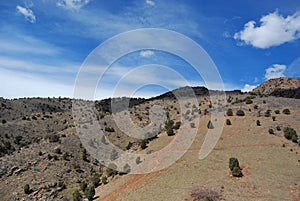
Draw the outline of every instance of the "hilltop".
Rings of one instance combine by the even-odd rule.
[[[79,197],[85,197],[85,185],[92,185],[96,187],[95,200],[160,200],[197,200],[191,193],[202,189],[204,194],[208,196],[208,192],[215,194],[218,200],[299,200],[300,187],[299,168],[300,161],[299,154],[299,140],[285,137],[284,128],[293,128],[299,135],[300,129],[300,100],[296,99],[270,96],[273,92],[265,90],[260,93],[243,93],[239,91],[226,92],[227,96],[224,102],[226,123],[221,137],[211,154],[204,160],[198,160],[198,152],[208,130],[208,123],[217,124],[218,119],[211,119],[211,113],[216,110],[209,94],[219,94],[204,87],[192,87],[199,105],[194,105],[190,100],[189,87],[183,87],[150,99],[141,99],[118,98],[95,101],[80,101],[83,105],[79,118],[82,124],[76,125],[83,128],[88,124],[92,124],[93,115],[105,134],[105,138],[128,153],[139,153],[150,154],[161,149],[170,143],[178,135],[178,128],[184,128],[188,131],[196,131],[197,135],[192,145],[182,157],[167,169],[144,175],[135,175],[120,173],[104,166],[89,154],[77,135],[72,110],[72,99],[64,98],[46,98],[0,99],[0,200],[72,200],[75,191]],[[167,120],[160,123],[159,129],[152,133],[152,137],[144,140],[133,138],[122,132],[115,122],[110,105],[111,100],[116,102],[129,101],[128,111],[132,122],[142,127],[150,124],[150,117],[152,106],[159,106],[167,112]],[[239,159],[242,172],[244,176],[240,178],[233,177],[228,167],[229,157],[235,157]],[[95,104],[95,111],[91,116],[87,115],[85,104]],[[180,94],[186,98],[186,104],[180,105],[174,94]],[[25,192],[24,188],[27,183],[30,189]],[[117,156],[111,153],[113,162]],[[244,112],[244,116],[240,116],[240,110]],[[228,114],[228,110],[232,110],[232,114]],[[123,111],[117,109],[116,113]],[[199,122],[199,127],[194,126]]]
[[[274,78],[276,79],[271,79],[263,83],[254,89],[253,90],[254,93],[265,95],[269,95],[282,97],[293,98],[300,98],[300,78]]]

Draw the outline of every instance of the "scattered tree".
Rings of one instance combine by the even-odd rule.
[[[228,115],[226,116],[233,116],[233,112],[231,108],[228,109],[226,114]]]
[[[242,177],[243,175],[242,171],[241,171],[240,167],[234,167],[232,171],[232,175],[235,177]]]
[[[233,176],[236,177],[242,177],[243,175],[241,169],[239,165],[239,162],[237,158],[232,157],[232,158],[229,159],[229,167],[231,171]]]
[[[208,124],[207,125],[208,130],[209,129],[213,129],[214,127],[211,121],[209,120]]]
[[[104,185],[108,183],[107,178],[106,176],[102,176],[101,181],[103,185],[104,183]]]
[[[95,173],[92,178],[92,183],[94,187],[98,187],[99,185],[100,179],[100,175],[97,173]]]
[[[89,185],[91,186],[88,186],[84,193],[85,193],[85,195],[88,200],[88,201],[92,201],[95,194],[95,189],[93,185]]]
[[[291,113],[289,109],[287,108],[283,110],[283,113],[287,115],[289,115]]]
[[[261,126],[261,124],[259,120],[257,120],[256,123],[257,126]]]
[[[292,140],[293,142],[297,142],[298,138],[298,136],[296,130],[292,129],[294,128],[289,127],[285,127],[283,130],[285,138],[289,140]]]
[[[24,189],[24,193],[26,194],[30,194],[31,192],[29,184],[25,184]]]
[[[231,125],[231,123],[230,119],[226,119],[226,125]]]
[[[82,199],[82,197],[79,191],[77,190],[75,190],[72,195],[73,199],[73,201],[81,201]]]
[[[245,114],[243,110],[238,110],[236,113],[237,116],[245,116]]]

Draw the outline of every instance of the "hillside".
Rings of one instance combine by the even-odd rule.
[[[74,192],[78,192],[77,196],[85,197],[85,187],[93,185],[96,189],[95,200],[196,200],[191,191],[202,189],[204,194],[208,196],[209,192],[217,195],[215,200],[300,200],[300,194],[300,170],[299,140],[295,138],[289,140],[285,137],[284,128],[293,128],[299,135],[300,129],[300,100],[269,96],[263,97],[238,91],[228,92],[225,102],[225,111],[232,110],[232,115],[224,114],[230,123],[225,124],[221,137],[216,146],[208,157],[203,160],[198,159],[199,149],[208,130],[207,125],[215,109],[208,94],[208,90],[203,87],[193,87],[199,105],[191,105],[190,95],[186,93],[187,88],[181,88],[150,99],[130,99],[124,98],[112,99],[116,102],[129,101],[129,114],[133,123],[142,127],[149,125],[152,108],[159,106],[167,112],[167,121],[161,123],[160,127],[151,138],[143,140],[130,137],[117,126],[110,107],[110,99],[92,102],[88,101],[80,101],[84,104],[94,104],[97,122],[105,134],[105,138],[126,152],[150,154],[162,149],[169,144],[179,135],[178,128],[183,128],[188,132],[197,132],[196,138],[185,154],[171,166],[160,171],[147,174],[137,175],[119,173],[103,165],[89,154],[77,135],[72,110],[72,100],[65,98],[33,98],[9,100],[0,98],[0,196],[1,200],[73,200]],[[237,178],[232,176],[228,163],[230,157],[237,157],[240,162],[241,169],[244,176]],[[92,116],[88,117],[84,111],[88,109],[83,106],[81,115],[76,118],[85,123],[77,126],[83,127],[91,122]],[[180,94],[185,97],[186,104],[182,105],[174,98],[173,94]],[[173,121],[171,134],[166,123]],[[242,110],[245,115],[241,116],[237,115],[238,110]],[[29,191],[24,192],[25,184],[29,184]],[[217,124],[217,119],[213,119],[212,124]],[[117,109],[116,114],[123,111]],[[261,125],[256,125],[259,120]],[[194,126],[199,122],[199,127]],[[218,92],[209,91],[213,94]]]
[[[270,95],[282,97],[293,98],[300,98],[300,78],[274,78],[276,79],[271,79],[263,83],[254,89],[253,90],[254,93],[266,95]]]

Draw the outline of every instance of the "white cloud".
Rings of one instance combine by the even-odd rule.
[[[270,67],[266,69],[265,77],[267,80],[275,78],[284,77],[285,77],[284,72],[286,69],[286,65],[275,64]]]
[[[253,90],[253,89],[257,87],[257,85],[253,85],[245,84],[242,90],[241,88],[242,93],[243,92],[249,92]]]
[[[23,17],[27,18],[25,19],[32,23],[35,23],[36,22],[36,18],[32,10],[28,8],[27,8],[17,5],[16,7],[17,11],[23,15],[25,16]]]
[[[152,0],[147,0],[145,1],[146,3],[147,4],[151,6],[155,6],[155,2]]]
[[[143,50],[145,51],[140,51],[140,56],[143,57],[150,57],[154,55],[154,51],[150,50]]]
[[[80,9],[81,8],[90,2],[92,0],[58,0],[56,4],[57,6],[62,7],[67,9],[76,10]]]
[[[290,15],[285,18],[276,11],[274,12],[262,17],[260,20],[261,24],[260,26],[256,26],[256,21],[250,21],[244,25],[244,30],[241,31],[234,34],[234,39],[243,41],[246,44],[251,45],[258,48],[267,48],[280,45],[284,43],[292,41],[300,38],[300,12],[297,12],[290,16]]]

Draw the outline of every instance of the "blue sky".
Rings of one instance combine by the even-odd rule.
[[[0,64],[1,96],[6,98],[25,97],[50,97],[55,96],[72,97],[76,77],[81,65],[89,54],[99,45],[108,39],[123,32],[143,28],[159,28],[172,30],[185,35],[199,44],[209,55],[214,62],[219,72],[227,90],[236,89],[249,90],[270,78],[281,77],[300,77],[300,1],[294,0],[279,1],[269,0],[255,2],[232,0],[228,1],[180,0],[145,0],[129,1],[113,0],[107,1],[85,0],[12,0],[0,2]],[[160,69],[158,65],[164,66],[174,70],[179,74],[191,85],[201,85],[205,84],[201,78],[188,63],[178,56],[165,52],[153,50],[144,50],[125,55],[112,65],[96,91],[96,98],[103,98],[111,96],[115,86],[123,76],[131,70],[135,76],[129,76],[116,96],[129,95],[125,92],[131,87],[150,82],[148,86],[140,85],[140,89],[133,95],[149,97],[187,84],[177,79],[176,75]],[[140,66],[146,66],[141,70],[133,70]]]

